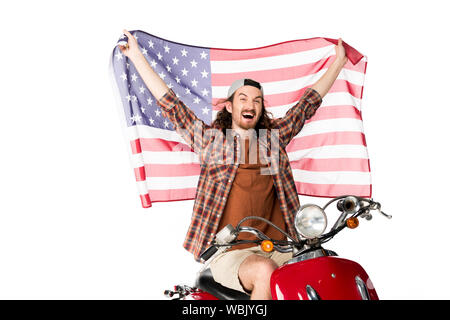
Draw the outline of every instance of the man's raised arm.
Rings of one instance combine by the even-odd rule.
[[[166,84],[152,68],[140,50],[136,39],[133,35],[126,30],[123,30],[124,34],[128,37],[128,42],[126,46],[118,45],[121,52],[131,60],[147,87],[156,99],[160,100],[169,89]]]
[[[342,44],[342,39],[339,37],[338,44],[335,48],[336,52],[336,58],[328,69],[325,73],[311,88],[317,91],[322,98],[325,96],[337,78],[340,72],[348,59],[346,56],[345,50]]]

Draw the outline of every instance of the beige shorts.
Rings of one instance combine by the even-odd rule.
[[[218,255],[210,264],[211,272],[215,281],[226,287],[246,293],[240,282],[238,274],[239,268],[242,262],[251,255],[256,254],[271,259],[279,266],[292,258],[292,253],[281,253],[275,250],[271,252],[263,252],[259,245],[251,248],[232,250]]]

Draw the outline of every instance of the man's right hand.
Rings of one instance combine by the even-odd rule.
[[[124,46],[119,44],[119,48],[122,53],[133,61],[135,58],[142,54],[139,47],[138,43],[135,37],[130,33],[126,30],[124,28],[123,32],[128,38],[128,43]]]

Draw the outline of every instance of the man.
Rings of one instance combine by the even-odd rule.
[[[294,224],[295,214],[300,206],[291,170],[285,148],[302,128],[306,120],[312,117],[337,77],[347,60],[341,38],[335,48],[336,54],[335,60],[325,73],[312,87],[307,89],[298,103],[289,110],[283,118],[273,119],[268,118],[264,105],[264,90],[258,82],[250,79],[238,79],[230,87],[226,101],[222,102],[223,108],[212,125],[206,125],[186,106],[153,70],[139,49],[136,39],[128,31],[124,31],[128,38],[128,45],[119,47],[122,53],[132,61],[147,87],[158,101],[164,114],[172,121],[176,130],[196,151],[201,153],[201,169],[191,224],[183,246],[198,260],[201,254],[213,240],[216,232],[229,223],[235,225],[242,218],[249,215],[258,215],[268,219],[295,237]],[[227,251],[214,258],[210,266],[214,279],[225,286],[251,294],[251,299],[271,299],[270,286],[270,276],[279,265],[291,258],[291,254],[264,253],[256,247],[247,247]],[[260,148],[256,148],[257,152],[252,152],[255,142],[254,135],[255,129],[266,129],[267,136],[271,136],[272,131],[277,133],[279,149],[275,160]],[[258,224],[258,228],[273,238],[282,237],[273,228]],[[228,135],[225,144],[219,133],[232,129],[232,140]],[[267,145],[272,145],[271,139],[266,139]]]

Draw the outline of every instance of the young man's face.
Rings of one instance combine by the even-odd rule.
[[[260,118],[262,113],[262,109],[263,97],[261,92],[258,88],[251,86],[246,85],[241,87],[235,92],[233,101],[232,105],[227,105],[227,111],[232,114],[232,128],[234,129],[239,128],[247,130],[248,129],[255,128]]]

